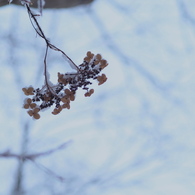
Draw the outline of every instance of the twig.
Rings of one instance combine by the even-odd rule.
[[[33,13],[30,8],[26,3],[25,5],[26,7],[28,12],[31,23],[36,32],[39,36],[45,40],[47,47],[48,47],[53,50],[60,52],[64,55],[77,70],[79,70],[78,66],[74,63],[68,55],[63,51],[49,42],[49,40],[48,40],[43,32],[43,31],[40,26],[36,18],[36,16],[39,16],[34,14]],[[35,25],[33,24],[33,20],[36,25],[36,28]]]
[[[65,178],[55,173],[43,165],[39,163],[35,162],[37,161],[32,160],[30,161],[40,169],[44,171],[46,174],[50,175],[55,178],[62,182],[66,181],[65,180]]]
[[[0,157],[5,158],[15,158],[21,160],[34,160],[40,157],[46,156],[51,154],[59,150],[61,150],[65,148],[66,147],[68,147],[66,146],[72,142],[71,140],[69,141],[64,143],[55,148],[51,149],[50,150],[38,153],[31,154],[27,154],[21,155],[22,154],[11,153],[10,151],[6,151],[2,153],[0,153]]]

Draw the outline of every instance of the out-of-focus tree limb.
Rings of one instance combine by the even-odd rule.
[[[92,3],[95,0],[45,0],[45,4],[44,8],[48,9],[52,9],[59,8],[57,9],[64,8],[68,8],[75,7],[80,5],[84,5]],[[0,0],[0,6],[4,6],[9,4],[8,1],[9,0]],[[37,8],[37,0],[31,0],[32,4],[31,7],[33,7]],[[19,5],[21,5],[20,0],[13,0],[12,4]]]
[[[49,155],[56,152],[56,151],[61,150],[67,147],[72,141],[70,141],[72,140],[68,141],[62,144],[55,148],[51,149],[47,151],[37,153],[29,154],[23,154],[23,155],[10,152],[11,151],[7,151],[0,153],[0,158],[15,158],[21,160],[35,160],[37,158]]]

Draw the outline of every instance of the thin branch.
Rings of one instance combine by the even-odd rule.
[[[109,33],[107,30],[106,26],[99,17],[95,11],[90,8],[87,8],[86,10],[89,15],[91,20],[98,30],[100,34],[100,35],[104,41],[104,43],[110,50],[114,55],[118,57],[125,66],[131,66],[141,75],[146,79],[150,82],[149,83],[161,92],[161,95],[169,101],[172,101],[173,104],[178,104],[182,105],[182,101],[176,97],[172,95],[171,91],[170,90],[170,84],[162,82],[162,81],[149,71],[140,64],[137,60],[132,58],[124,53],[121,49],[120,47]]]
[[[31,162],[35,165],[40,169],[44,171],[46,174],[50,175],[55,178],[62,182],[66,181],[65,180],[65,178],[59,175],[58,175],[43,165],[42,165],[39,163],[38,163],[35,161],[31,159]]]
[[[15,158],[19,160],[34,160],[40,157],[47,156],[59,150],[62,150],[67,147],[67,145],[71,143],[72,142],[71,140],[69,141],[64,143],[55,148],[42,152],[38,153],[30,154],[23,154],[23,155],[10,152],[11,151],[6,151],[2,153],[0,153],[0,158]]]
[[[30,8],[26,3],[25,5],[26,7],[28,12],[31,23],[36,32],[39,36],[45,40],[47,47],[49,47],[51,49],[62,53],[75,68],[76,69],[79,71],[79,68],[78,67],[65,52],[60,49],[49,42],[49,40],[48,40],[43,32],[43,31],[40,26],[36,18],[36,16],[39,16],[34,14],[33,13]],[[36,25],[36,27],[33,23],[34,20],[34,22]]]
[[[46,48],[44,60],[44,71],[45,83],[47,88],[51,94],[55,95],[56,94],[52,89],[49,84],[48,78],[49,80],[48,76],[47,67],[47,58],[48,50],[48,46],[47,44]]]

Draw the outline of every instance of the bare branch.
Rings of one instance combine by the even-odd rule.
[[[64,52],[60,49],[50,43],[48,39],[46,37],[38,22],[36,18],[37,15],[34,15],[29,6],[26,3],[26,6],[29,16],[31,22],[33,27],[39,36],[45,40],[47,47],[49,47],[51,49],[62,53],[74,67],[78,70],[78,68],[76,64],[71,60],[71,58],[66,55],[65,52]]]
[[[24,154],[24,155],[13,153],[9,151],[6,151],[2,153],[0,153],[0,157],[3,158],[15,158],[19,160],[35,160],[37,158],[49,155],[59,150],[62,150],[67,147],[67,145],[71,143],[73,141],[70,141],[66,142],[62,144],[57,147],[43,152],[31,154]]]
[[[37,161],[31,160],[31,161],[35,166],[36,164],[36,167],[40,169],[46,173],[47,174],[53,177],[61,182],[65,182],[63,181],[67,180],[63,177],[57,174],[43,165],[39,163],[35,162]]]

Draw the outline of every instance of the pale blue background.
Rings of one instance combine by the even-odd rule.
[[[20,88],[31,85],[39,88],[43,83],[43,59],[45,48],[44,41],[37,36],[31,25],[24,7],[17,7],[10,5],[0,8],[0,88],[1,92],[0,101],[0,153],[8,150],[19,154],[23,147],[29,154],[48,150],[56,147],[67,141],[72,140],[68,147],[53,154],[36,159],[35,162],[27,161],[23,169],[23,185],[26,195],[65,195],[158,195],[195,195],[195,68],[195,0],[96,0],[91,6],[62,10],[44,10],[43,15],[39,20],[46,35],[50,38],[51,42],[64,51],[79,65],[89,50],[95,53],[100,53],[109,62],[109,66],[104,70],[109,80],[101,87],[94,83],[95,93],[89,98],[84,98],[82,90],[78,93],[75,101],[71,105],[71,109],[63,111],[60,115],[55,116],[51,114],[52,109],[43,112],[39,121],[33,121],[22,108],[24,96]],[[12,193],[17,177],[18,161],[14,159],[0,158],[0,194],[5,195]],[[49,55],[49,69],[52,81],[56,80],[57,72],[65,72],[71,70],[58,52],[51,51]],[[25,146],[21,146],[25,135],[27,136]],[[58,176],[65,178],[64,182],[59,181]],[[28,135],[24,132],[28,130]]]

